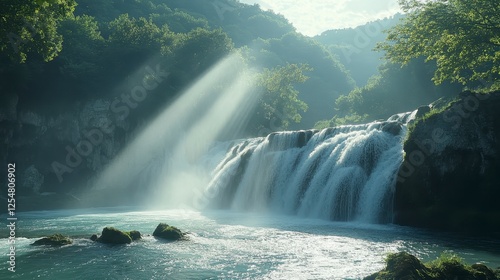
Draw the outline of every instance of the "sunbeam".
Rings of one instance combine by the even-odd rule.
[[[148,206],[157,206],[168,205],[168,201],[179,203],[188,204],[194,188],[200,189],[206,184],[208,179],[194,169],[191,165],[223,134],[226,138],[229,133],[235,133],[246,120],[259,95],[257,91],[253,90],[253,74],[247,69],[239,54],[235,53],[223,59],[187,90],[172,104],[168,107],[138,134],[135,138],[100,176],[92,191],[107,190],[124,190],[132,184],[140,184],[136,188],[138,193],[151,195],[145,197]]]

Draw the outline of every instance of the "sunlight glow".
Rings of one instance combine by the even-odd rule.
[[[203,188],[207,183],[203,175],[192,166],[221,135],[236,131],[246,122],[250,112],[258,98],[258,93],[251,92],[253,88],[253,74],[248,70],[238,54],[232,54],[221,61],[181,95],[176,101],[163,111],[160,115],[138,134],[134,139],[102,174],[95,185],[94,190],[107,189],[123,189],[137,182],[142,193],[146,193],[152,188],[152,200],[148,204],[166,205],[167,201],[179,203],[190,203],[184,200],[193,195],[193,188]]]
[[[240,2],[247,4],[259,4],[263,10],[271,10],[286,17],[294,26],[299,32],[307,36],[313,36],[318,35],[327,30],[354,27],[365,24],[367,22],[392,16],[401,11],[396,0],[343,0],[315,1],[299,2],[291,0],[241,0]]]

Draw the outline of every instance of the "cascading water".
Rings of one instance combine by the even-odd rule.
[[[398,169],[403,159],[402,143],[405,136],[406,124],[415,113],[396,114],[387,121],[317,130],[272,133],[266,137],[214,144],[220,136],[236,130],[246,122],[260,93],[253,91],[253,76],[240,60],[238,54],[232,54],[217,64],[141,132],[99,177],[94,185],[94,190],[106,190],[133,196],[129,190],[135,190],[136,200],[153,208],[162,207],[175,208],[188,206],[257,211],[267,211],[341,221],[386,222],[391,221],[392,195]]]
[[[210,206],[217,208],[229,208],[237,210],[268,211],[341,221],[357,221],[374,223],[391,221],[392,195],[398,169],[403,159],[402,143],[406,133],[405,123],[410,113],[392,117],[387,122],[375,122],[365,125],[343,126],[325,129],[321,131],[316,130],[273,133],[266,137],[237,141],[230,146],[224,157],[212,172],[210,181],[205,192]],[[220,147],[214,147],[212,156],[221,151]]]

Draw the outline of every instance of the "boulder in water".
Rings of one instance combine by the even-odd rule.
[[[97,239],[98,242],[110,244],[129,244],[132,242],[132,238],[125,232],[124,232],[112,227],[105,227],[102,232],[101,236]]]
[[[382,125],[382,131],[389,133],[396,136],[399,135],[402,129],[402,124],[399,122],[387,122]]]
[[[56,246],[61,246],[71,244],[73,243],[71,239],[68,237],[64,236],[60,234],[55,234],[48,236],[38,240],[31,244],[37,246],[43,245]]]
[[[125,232],[131,237],[132,241],[134,241],[138,240],[142,238],[141,233],[139,231],[133,230],[134,231]]]
[[[91,241],[97,241],[98,237],[97,234],[93,234],[90,238]]]
[[[160,223],[156,228],[154,232],[153,231],[153,236],[164,239],[174,241],[182,239],[185,237],[185,233],[173,226],[171,226],[165,223]]]

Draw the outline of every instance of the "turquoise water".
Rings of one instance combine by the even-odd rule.
[[[405,250],[425,260],[432,260],[445,250],[451,250],[470,263],[482,262],[491,267],[500,267],[500,244],[495,240],[469,238],[388,225],[373,225],[350,223],[342,223],[285,216],[275,216],[221,211],[201,212],[182,210],[148,211],[126,208],[105,208],[99,209],[52,211],[18,213],[18,222],[16,232],[16,273],[7,271],[9,246],[6,237],[1,240],[0,250],[4,259],[1,263],[0,279],[359,279],[383,268],[383,258],[387,253]],[[98,233],[106,226],[113,226],[125,230],[138,230],[145,234],[151,234],[159,222],[169,223],[189,232],[189,240],[170,243],[147,236],[142,240],[129,245],[111,246],[93,242],[88,239],[93,233]],[[54,233],[60,233],[71,236],[74,240],[74,244],[57,248],[30,246],[37,238]],[[8,236],[5,226],[1,231],[2,237]]]

